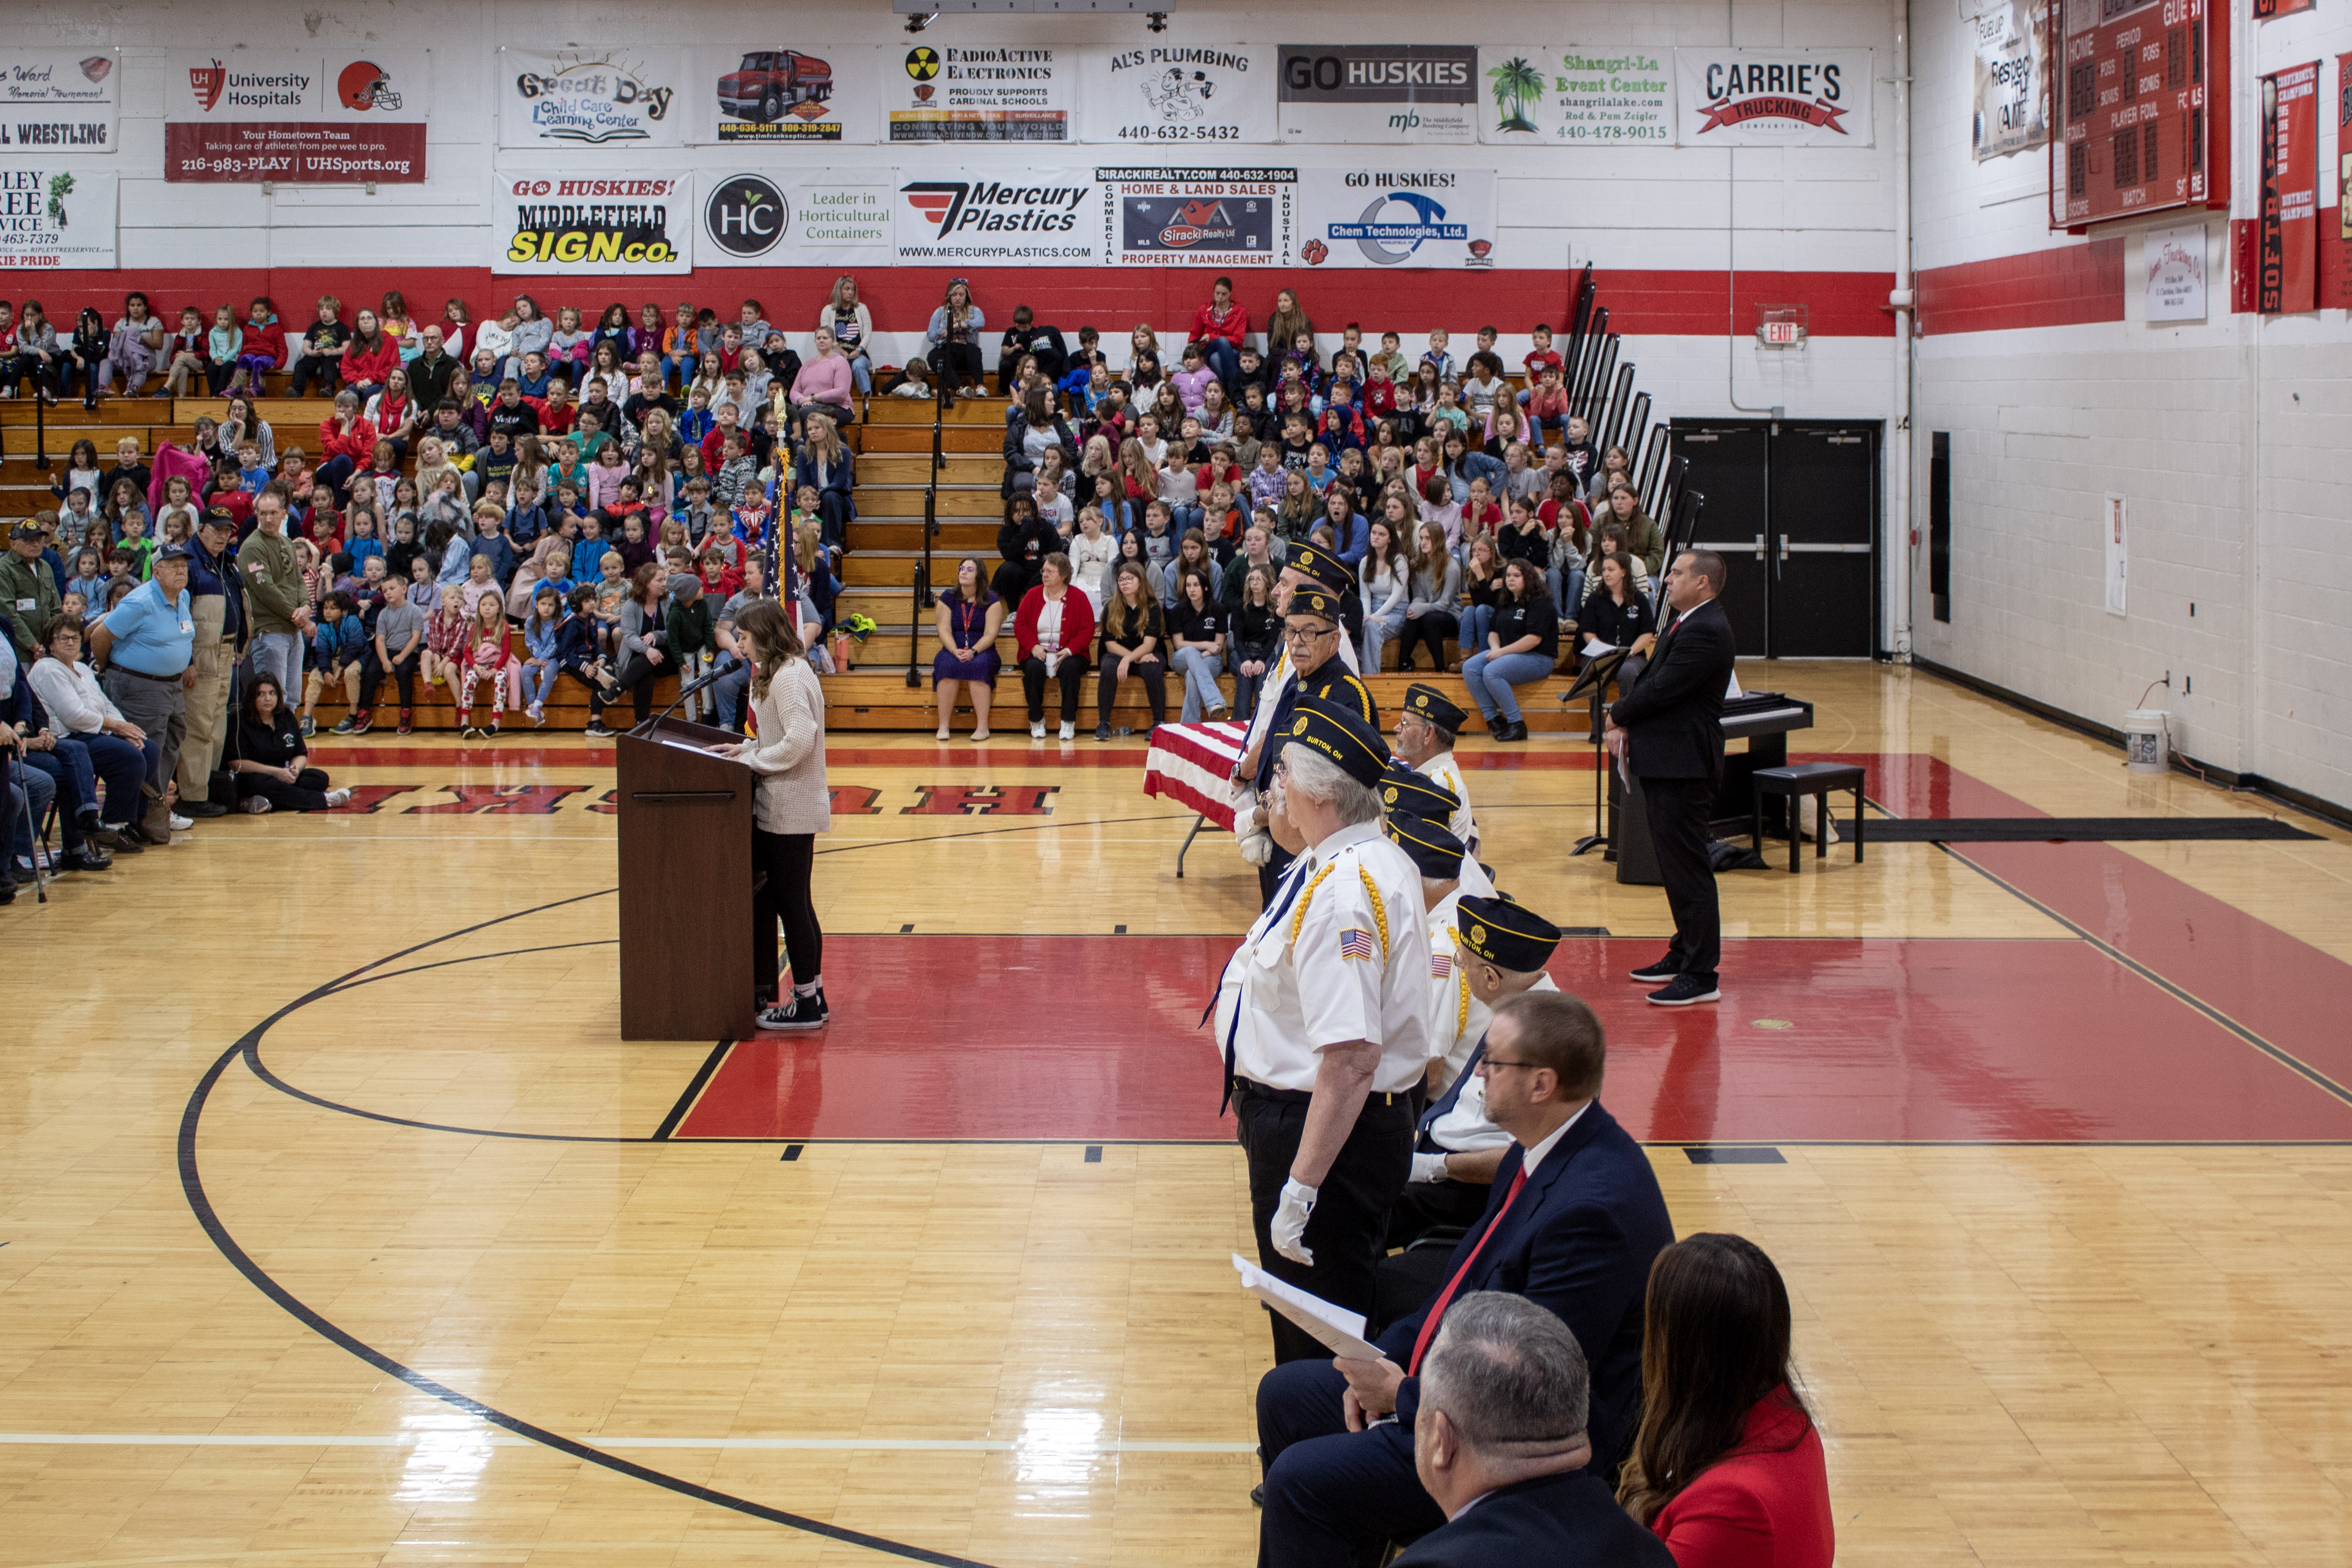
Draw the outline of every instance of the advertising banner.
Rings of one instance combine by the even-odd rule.
[[[316,51],[238,49],[223,56],[182,52],[167,57],[164,95],[164,179],[173,183],[412,183],[425,181],[430,57],[422,50],[346,50],[323,55]]]
[[[1867,49],[1717,48],[1675,50],[1678,103],[1677,142],[1684,146],[1821,146],[1867,147],[1873,145],[1874,55]]]
[[[674,147],[684,145],[685,50],[675,47],[550,51],[500,48],[494,88],[499,105],[499,146],[506,148],[561,148],[580,146]]]
[[[1272,267],[1291,262],[1297,171],[1291,168],[1098,168],[1093,172],[1104,190],[1105,255],[1118,265],[1234,267]]]
[[[741,172],[715,179],[705,174],[696,182],[700,226],[695,251],[701,267],[856,266],[887,265],[893,261],[892,214],[897,183],[889,170]]]
[[[614,276],[683,274],[692,270],[693,202],[688,173],[681,171],[604,177],[593,166],[562,173],[502,170],[496,174],[497,207],[490,268],[494,274],[598,273]]]
[[[901,51],[879,49],[881,101],[887,107],[887,140],[892,142],[1065,141],[1075,141],[1071,122],[1077,50],[1055,47],[965,47],[917,45]]]
[[[689,52],[687,88],[693,99],[685,115],[687,141],[698,145],[869,143],[876,139],[874,49],[868,46],[828,47],[817,54],[776,44],[770,47],[751,36],[741,47],[701,47]]]
[[[2045,147],[2048,138],[2048,73],[2044,52],[2049,17],[2047,0],[2004,0],[1968,22],[1974,34],[1974,112],[1972,144],[1975,160],[1979,162]]]
[[[1491,267],[1496,226],[1496,176],[1493,170],[1430,169],[1402,164],[1388,167],[1301,171],[1298,186],[1297,259],[1312,267],[1388,267],[1480,269]]]
[[[2208,313],[2207,272],[2207,232],[2203,225],[2153,231],[2142,236],[2147,277],[2144,312],[2148,322],[2204,321]]]
[[[37,48],[0,45],[0,152],[55,154],[68,149],[79,153],[109,153],[114,151],[119,120],[120,64],[113,49]]]
[[[2261,175],[2259,312],[2265,314],[2306,312],[2317,308],[2316,103],[2319,67],[2316,61],[2261,78]]]
[[[1470,45],[1382,46],[1282,45],[1278,63],[1278,126],[1283,141],[1370,144],[1468,144],[1479,140],[1478,47]]]
[[[1479,80],[1486,85],[1479,125],[1479,141],[1506,145],[1669,145],[1673,142],[1675,110],[1675,74],[1671,51],[1629,47],[1519,48],[1489,46],[1479,49]]]
[[[1276,141],[1276,51],[1265,46],[1153,45],[1129,48],[1087,48],[1078,55],[1079,138],[1089,142],[1172,144],[1220,141],[1253,145]]]
[[[1105,259],[1098,185],[1091,168],[1048,168],[1026,171],[1013,180],[975,171],[899,170],[892,224],[898,262],[967,266],[1060,266],[1098,264]]]
[[[116,262],[119,177],[117,172],[64,169],[51,163],[29,162],[0,170],[0,268],[55,270],[114,268]]]

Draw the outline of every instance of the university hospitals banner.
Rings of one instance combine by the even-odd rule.
[[[879,49],[879,99],[886,110],[889,142],[1067,141],[1076,140],[1071,123],[1078,51],[1073,47],[929,46],[919,44],[903,50]]]
[[[1478,47],[1471,45],[1282,45],[1278,61],[1279,131],[1284,142],[1410,145],[1426,143],[1467,144],[1478,141]]]
[[[1003,172],[927,167],[900,170],[892,215],[897,261],[903,263],[966,266],[1064,266],[1098,264],[1106,259],[1097,171],[1087,167],[1030,168],[1008,178]]]
[[[501,170],[495,174],[496,207],[490,269],[495,275],[597,272],[619,277],[683,274],[692,270],[694,212],[690,176],[683,170],[613,175],[585,160],[580,166],[562,172]]]
[[[720,178],[703,175],[697,182],[697,206],[700,216],[695,253],[702,267],[807,266],[848,268],[862,266],[887,266],[896,259],[891,231],[898,183],[890,170],[794,171],[777,169],[766,173],[747,171]]]
[[[1596,47],[1518,48],[1489,46],[1479,49],[1480,79],[1485,89],[1478,139],[1492,145],[1672,145],[1675,113],[1674,61],[1671,50]]]
[[[1723,48],[1676,49],[1678,102],[1677,142],[1683,146],[1826,146],[1867,147],[1873,145],[1874,55],[1869,49]]]
[[[425,50],[357,50],[237,49],[222,54],[180,50],[166,57],[164,93],[164,179],[173,183],[424,183],[430,59]]]
[[[1313,268],[1384,267],[1474,269],[1490,268],[1497,223],[1496,176],[1494,170],[1434,169],[1400,162],[1390,165],[1299,171],[1297,259]]]
[[[39,270],[110,269],[116,267],[119,175],[113,171],[68,170],[50,162],[29,161],[0,169],[0,268]]]
[[[119,58],[115,50],[37,48],[0,45],[0,152],[53,155],[68,150],[79,154],[113,152],[119,122]]]
[[[1298,171],[1293,168],[1239,168],[1118,167],[1093,171],[1103,190],[1104,254],[1116,264],[1130,266],[1191,266],[1226,268],[1263,267],[1291,264],[1297,252],[1293,241]]]
[[[1128,48],[1087,48],[1078,56],[1078,123],[1082,141],[1173,147],[1210,142],[1263,145],[1276,141],[1276,50],[1265,46],[1156,45]]]
[[[685,51],[677,47],[623,49],[545,51],[501,47],[492,88],[498,103],[499,145],[503,148],[676,147],[685,144]]]

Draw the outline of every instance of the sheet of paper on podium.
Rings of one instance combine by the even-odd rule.
[[[1334,1355],[1376,1361],[1384,1354],[1362,1337],[1367,1320],[1360,1314],[1349,1312],[1265,1273],[1240,1254],[1232,1254],[1232,1261],[1239,1273],[1244,1290],[1256,1297],[1330,1350]]]

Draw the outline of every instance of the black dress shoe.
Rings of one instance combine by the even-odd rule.
[[[1671,951],[1654,963],[1629,971],[1629,978],[1637,983],[1651,984],[1663,984],[1671,980],[1682,972],[1683,963],[1678,956]]]
[[[1486,721],[1491,736],[1498,739],[1502,738],[1505,727],[1504,721],[1497,715],[1488,716]]]
[[[86,844],[62,852],[52,862],[53,872],[93,872],[110,869],[112,863],[111,859]]]
[[[1524,721],[1512,721],[1505,727],[1499,737],[1501,740],[1507,742],[1526,741],[1530,737]]]
[[[183,800],[175,808],[181,814],[193,819],[218,818],[228,814],[227,809],[207,800]]]
[[[1262,1509],[1264,1505],[1264,1491],[1262,1483],[1252,1488],[1250,1495],[1250,1500],[1254,1505]]]

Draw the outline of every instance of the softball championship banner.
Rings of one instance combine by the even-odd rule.
[[[1221,141],[1262,145],[1276,141],[1276,51],[1264,46],[1157,45],[1124,49],[1089,48],[1078,53],[1079,134],[1085,141],[1166,144]]]
[[[1496,175],[1493,170],[1437,170],[1402,165],[1391,167],[1300,171],[1298,189],[1298,260],[1312,267],[1386,267],[1478,269],[1490,267],[1497,224]]]
[[[697,206],[701,217],[696,249],[701,267],[886,266],[894,261],[893,218],[898,183],[889,170],[745,172],[715,179],[705,174],[697,181]]]
[[[879,49],[881,91],[890,142],[1066,141],[1075,140],[1071,124],[1077,50],[1053,47],[973,47],[919,45],[901,51]]]
[[[688,174],[682,171],[603,178],[591,170],[557,175],[537,171],[500,171],[496,176],[499,216],[493,227],[492,273],[509,275],[592,272],[621,276],[682,274],[692,270],[693,202]]]
[[[1727,48],[1675,50],[1680,146],[1822,146],[1867,147],[1873,145],[1874,54],[1868,49],[1803,49]]]
[[[63,169],[52,164],[32,162],[0,169],[0,268],[56,270],[114,268],[116,265],[119,174]]]
[[[1293,232],[1298,170],[1287,168],[1098,168],[1093,172],[1104,193],[1104,245],[1107,256],[1117,265],[1236,267],[1269,267],[1289,263],[1294,256]]]
[[[1479,139],[1478,48],[1474,46],[1379,46],[1282,45],[1278,63],[1278,127],[1283,141],[1369,144],[1474,143]]]
[[[1100,264],[1105,257],[1098,184],[1092,168],[1029,169],[1010,181],[993,172],[919,170],[900,169],[893,212],[896,259],[901,263],[986,266],[1058,266]]]
[[[1671,52],[1653,49],[1547,47],[1529,49],[1488,47],[1479,49],[1479,78],[1486,89],[1478,131],[1480,141],[1503,144],[1668,145],[1673,142],[1675,110],[1675,74]]]
[[[2258,309],[2263,314],[2294,313],[2317,309],[2317,93],[2320,66],[2316,61],[2261,78],[2261,189]]]
[[[83,153],[113,152],[119,121],[119,60],[114,49],[45,49],[0,46],[0,151],[49,152],[68,149]]]
[[[818,55],[779,43],[772,47],[695,49],[689,53],[688,84],[694,99],[686,117],[687,141],[698,145],[869,143],[876,139],[874,103],[875,49],[866,46],[828,47]]]
[[[2049,85],[2044,49],[2049,20],[2047,0],[2002,0],[1967,23],[1974,34],[1974,116],[1972,140],[1974,157],[1979,162],[2042,148],[2048,141]]]
[[[425,180],[430,56],[420,50],[315,51],[237,49],[224,55],[176,51],[164,61],[164,179],[173,183],[421,183]]]
[[[579,146],[675,147],[684,144],[685,50],[676,47],[589,51],[500,48],[495,82],[500,148],[560,148]]]

